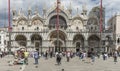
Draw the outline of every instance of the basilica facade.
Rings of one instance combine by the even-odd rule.
[[[57,19],[56,5],[53,5],[50,9],[44,8],[43,9],[42,16],[36,7],[34,11],[29,8],[28,7],[27,14],[25,14],[25,11],[20,10],[18,13],[14,8],[12,11],[12,22],[11,41],[11,48],[14,49],[18,48],[23,47],[27,48],[28,50],[39,49],[40,52],[47,51],[45,50],[56,51],[67,51],[74,50],[72,51],[88,50],[89,48],[93,48],[97,51],[102,51],[106,49],[105,47],[106,47],[104,43],[105,43],[106,34],[104,33],[100,33],[100,21],[99,23],[100,15],[100,8],[99,6],[92,8],[90,12],[87,11],[86,5],[83,5],[81,10],[83,11],[79,12],[78,12],[73,15],[71,6],[70,6],[66,9],[62,6],[60,6],[59,17],[59,27],[57,31],[56,27]],[[102,21],[103,19],[102,28],[104,31],[105,27],[105,14],[104,9],[103,7]],[[59,33],[56,32],[58,31]]]

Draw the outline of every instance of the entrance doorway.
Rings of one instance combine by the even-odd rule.
[[[38,51],[39,50],[40,44],[40,42],[39,41],[35,41],[35,47]]]
[[[67,37],[64,31],[58,30],[60,31],[55,30],[51,32],[49,37],[50,39],[51,46],[52,44],[54,46],[54,50],[55,52],[64,51],[66,50],[66,39]]]
[[[73,39],[73,44],[76,50],[76,52],[78,52],[84,50],[84,39],[83,35],[79,34],[76,34]]]
[[[42,46],[41,48],[42,44],[42,37],[38,34],[33,34],[31,37],[31,43],[34,45],[35,49],[36,49],[40,52],[42,53]]]
[[[76,52],[79,52],[80,50],[80,42],[77,42],[76,45]]]
[[[55,52],[59,52],[64,50],[63,49],[62,45],[63,45],[62,41],[59,40],[55,40],[53,43],[55,47]]]

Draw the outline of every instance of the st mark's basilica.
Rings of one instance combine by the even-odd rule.
[[[22,10],[16,11],[14,8],[12,11],[12,22],[11,41],[11,45],[12,49],[23,47],[27,48],[28,50],[39,49],[40,52],[48,50],[53,51],[68,51],[72,50],[74,51],[87,50],[90,48],[92,48],[97,51],[108,51],[113,50],[105,47],[112,47],[112,43],[110,46],[105,46],[105,40],[107,36],[108,35],[104,33],[105,27],[105,12],[103,7],[102,12],[102,28],[103,32],[101,35],[100,30],[100,6],[93,7],[88,13],[87,6],[88,5],[83,4],[80,12],[78,10],[74,15],[72,9],[71,2],[70,5],[66,8],[62,5],[59,6],[59,27],[58,32],[59,30],[59,34],[58,36],[56,27],[57,19],[57,14],[56,9],[57,5],[56,4],[51,6],[49,9],[45,7],[43,7],[42,14],[41,16],[39,9],[37,8],[33,8],[36,10],[32,10],[29,6],[28,10],[24,11]],[[111,35],[110,37],[112,38]]]

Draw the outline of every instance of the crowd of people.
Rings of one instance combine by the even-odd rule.
[[[102,60],[106,60],[110,57],[113,57],[113,60],[116,64],[118,60],[119,55],[120,56],[118,52],[119,51],[115,51],[110,53],[105,52],[101,53],[99,53],[95,51],[93,50],[95,49],[89,49],[88,51],[84,51],[80,50],[81,51],[73,52],[72,50],[70,51],[58,51],[60,52],[48,51],[48,50],[44,52],[40,53],[39,54],[39,50],[37,50],[37,49],[32,52],[27,51],[27,49],[23,49],[25,50],[17,50],[17,51],[13,53],[15,60],[11,63],[15,65],[20,64],[24,64],[28,65],[29,61],[28,63],[29,57],[33,57],[34,59],[34,64],[39,64],[39,61],[40,57],[44,57],[47,61],[49,58],[54,58],[52,57],[56,58],[56,62],[58,65],[62,64],[61,60],[64,58],[66,58],[66,61],[69,62],[70,60],[71,59],[77,56],[79,59],[87,63],[94,63],[96,60],[97,57],[99,59],[101,57],[104,59]],[[3,57],[3,53],[0,51],[0,55],[1,59]]]
[[[0,50],[0,58],[2,58],[8,54],[8,52],[4,52]]]

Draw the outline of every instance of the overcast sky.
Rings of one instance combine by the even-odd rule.
[[[17,10],[17,11],[22,8],[22,9],[26,14],[28,7],[31,7],[34,12],[36,6],[37,8],[38,6],[39,12],[42,16],[42,9],[45,4],[46,4],[48,10],[51,6],[53,6],[56,1],[57,0],[11,0],[11,11],[13,8]],[[82,8],[82,4],[86,4],[87,6],[88,11],[89,11],[93,8],[92,7],[100,5],[100,0],[65,0],[61,0],[61,4],[64,5],[65,8],[69,8],[68,7],[70,3],[70,1],[71,1],[73,10],[73,14],[76,13],[78,7],[79,14],[81,12]],[[103,6],[105,7],[106,15],[106,20],[108,19],[113,15],[118,12],[120,12],[120,8],[119,3],[120,5],[120,0],[103,0]],[[8,0],[0,0],[0,26],[3,27],[5,23],[7,25],[8,23],[8,19],[7,21],[8,17],[7,13],[8,11]]]

